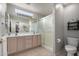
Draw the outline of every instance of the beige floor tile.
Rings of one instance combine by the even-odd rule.
[[[13,56],[50,56],[51,55],[50,51],[49,51],[46,49],[42,47],[38,47],[36,48],[30,49],[26,51],[16,54],[12,55]]]

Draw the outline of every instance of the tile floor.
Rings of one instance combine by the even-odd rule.
[[[66,49],[62,49],[56,53],[56,56],[66,56],[67,54],[65,50]]]
[[[38,48],[29,49],[29,50],[15,54],[11,55],[12,56],[51,56],[51,52],[46,49],[42,47],[38,47]]]
[[[30,49],[25,51],[14,54],[9,55],[11,56],[52,56],[52,52],[43,47],[38,47],[36,48]],[[56,53],[56,56],[66,56],[66,51],[64,49],[60,50],[60,51]]]

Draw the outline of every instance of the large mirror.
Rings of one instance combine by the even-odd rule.
[[[32,18],[31,17],[27,17],[16,15],[6,14],[6,20],[5,18],[6,28],[8,33],[23,33],[32,32],[36,32],[34,33],[38,32],[38,28],[37,30],[38,26],[38,22]],[[7,27],[8,27],[8,28],[7,29]]]

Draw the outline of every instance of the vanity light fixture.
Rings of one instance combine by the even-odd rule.
[[[15,13],[28,16],[33,16],[33,13],[32,13],[25,11],[19,9],[15,9]]]

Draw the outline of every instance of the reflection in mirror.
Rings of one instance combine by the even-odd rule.
[[[19,22],[16,22],[15,28],[16,36],[18,32],[19,34]]]
[[[37,21],[36,21],[30,17],[27,17],[18,15],[14,15],[8,14],[8,18],[7,16],[8,19],[6,19],[7,23],[6,21],[6,26],[9,28],[5,28],[9,31],[6,31],[10,34],[11,33],[16,33],[14,34],[21,33],[36,33],[38,29],[37,30],[38,25]]]

